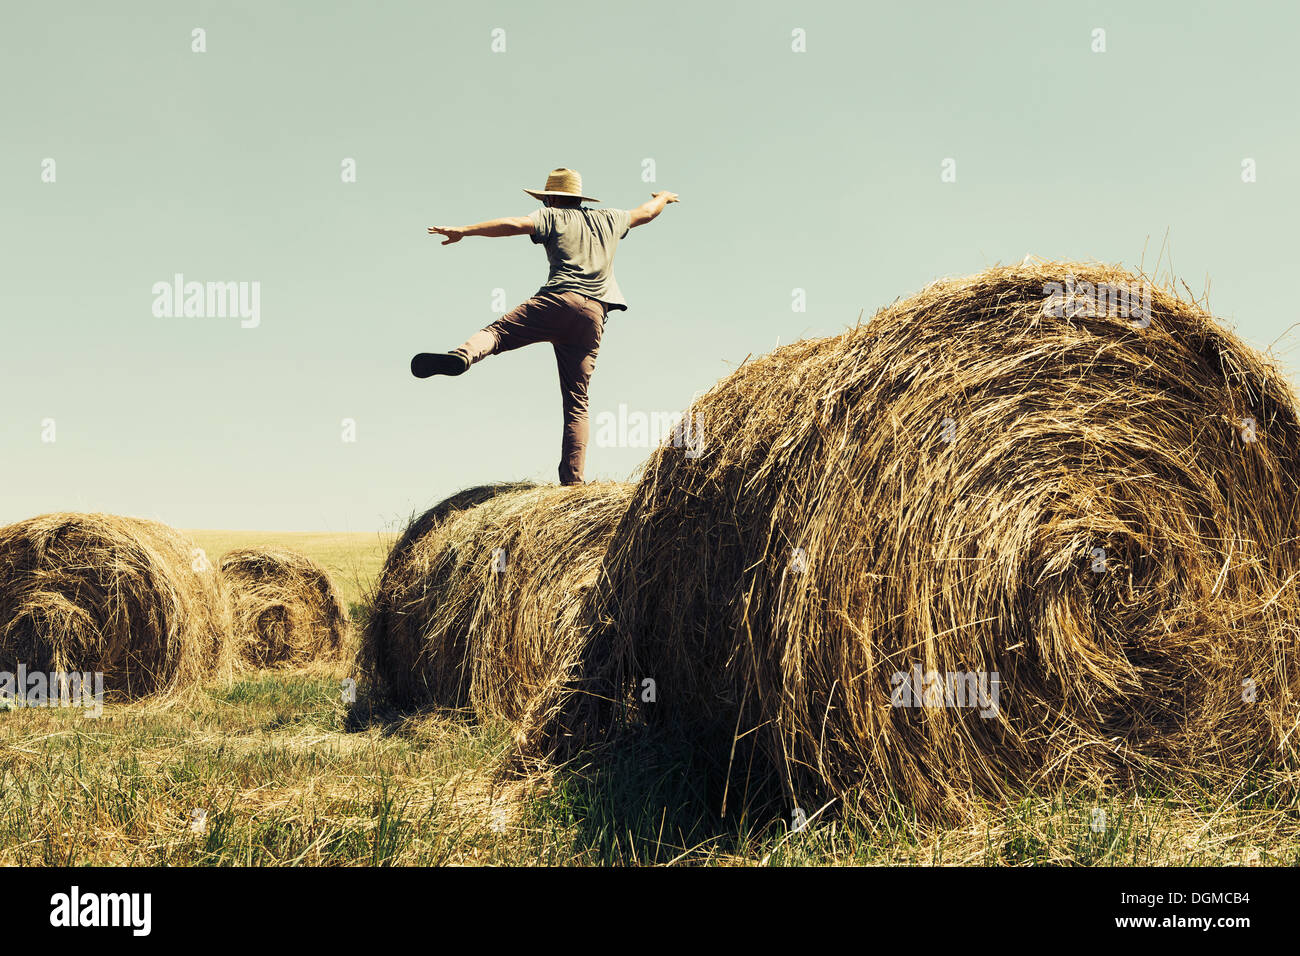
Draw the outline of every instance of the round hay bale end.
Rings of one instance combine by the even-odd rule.
[[[120,699],[168,692],[228,670],[232,662],[229,644],[229,608],[220,577],[199,548],[167,526],[148,520],[101,514],[54,513],[0,528],[0,670],[15,672],[21,663],[30,672],[103,672],[106,692]]]
[[[664,446],[653,455],[612,543],[599,601],[616,648],[611,695],[629,698],[640,679],[655,679],[658,699],[639,718],[711,743],[735,795],[739,782],[776,779],[801,807],[836,797],[876,809],[903,802],[927,817],[957,813],[976,796],[1003,800],[1040,787],[1136,780],[1141,775],[1233,773],[1295,759],[1300,623],[1295,583],[1300,567],[1300,430],[1294,389],[1272,365],[1198,307],[1119,269],[1069,262],[998,268],[931,286],[838,336],[790,344],[742,366],[701,398],[689,412],[697,447]]]
[[[249,548],[232,551],[222,558],[220,569],[230,595],[234,634],[244,662],[259,667],[300,666],[319,661],[338,659],[350,635],[350,623],[340,592],[326,570],[301,553],[282,549]]]
[[[406,615],[411,573],[411,553],[416,544],[450,517],[501,495],[537,487],[531,482],[499,482],[470,487],[449,496],[417,516],[413,516],[390,551],[369,600],[370,612],[363,631],[358,663],[361,670],[373,676],[377,690],[385,699],[399,707],[408,707],[428,698],[424,690],[417,682],[413,665],[423,651],[419,629],[410,626]]]
[[[571,715],[583,709],[577,698],[585,687],[583,660],[590,633],[587,596],[599,575],[608,541],[627,504],[632,487],[618,482],[569,487],[549,486],[504,492],[446,516],[389,561],[381,585],[386,616],[373,618],[365,639],[379,696],[398,706],[470,707],[480,719],[508,722],[522,751],[544,757],[558,742],[586,732]]]

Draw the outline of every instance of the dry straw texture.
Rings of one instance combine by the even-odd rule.
[[[935,284],[841,335],[787,345],[742,366],[695,403],[691,425],[705,436],[698,458],[670,444],[654,453],[611,545],[599,605],[616,648],[614,678],[626,700],[644,677],[657,681],[657,702],[643,706],[639,718],[713,744],[732,791],[758,778],[782,780],[789,798],[806,807],[838,796],[878,807],[898,799],[926,816],[955,813],[975,794],[1003,799],[1040,786],[1130,780],[1143,773],[1235,774],[1292,760],[1296,749],[1298,501],[1300,437],[1294,392],[1275,369],[1197,306],[1156,289],[1145,329],[1110,303],[1080,296],[1060,318],[1044,311],[1050,282],[1128,285],[1140,278],[1100,265],[1037,262]],[[996,717],[969,706],[894,706],[917,666],[930,691],[929,674],[998,674]]]
[[[418,622],[412,620],[411,593],[423,586],[412,575],[412,552],[418,543],[451,517],[501,495],[534,487],[530,482],[488,484],[468,488],[450,496],[410,521],[390,551],[370,600],[370,615],[363,633],[360,655],[360,666],[375,678],[376,688],[384,699],[400,707],[410,707],[430,699],[429,689],[423,685],[414,665],[424,652],[422,630]]]
[[[509,722],[523,751],[541,755],[550,751],[576,728],[570,715],[584,680],[581,662],[590,630],[584,617],[586,596],[597,577],[609,538],[624,511],[632,488],[626,484],[604,483],[573,487],[473,490],[455,498],[463,504],[469,495],[473,505],[463,509],[438,505],[436,520],[423,516],[413,524],[424,533],[405,536],[384,570],[376,603],[384,612],[373,616],[363,641],[380,696],[399,706],[471,707],[481,719]]]
[[[229,606],[217,572],[192,543],[164,525],[152,521],[101,514],[56,513],[0,528],[0,670],[16,671],[19,662],[30,671],[103,671],[106,691],[120,698],[165,693],[230,669]]]
[[[325,570],[306,556],[290,550],[250,548],[233,551],[223,557],[220,569],[230,595],[233,618],[233,632],[244,661],[257,667],[298,666],[338,658],[348,640],[349,620],[338,588]]]

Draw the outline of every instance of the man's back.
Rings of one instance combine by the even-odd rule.
[[[631,215],[627,210],[543,207],[528,216],[533,225],[532,242],[545,245],[551,272],[542,289],[557,291],[573,291],[603,302],[609,310],[626,309],[627,305],[613,273],[613,262],[619,241],[629,232]]]

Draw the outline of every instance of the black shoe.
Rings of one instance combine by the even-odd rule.
[[[458,352],[448,353],[420,353],[414,356],[411,361],[411,370],[413,375],[419,378],[426,378],[436,375],[444,375],[455,376],[463,374],[470,366],[469,358]]]

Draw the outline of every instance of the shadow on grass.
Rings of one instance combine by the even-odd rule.
[[[459,718],[470,724],[475,718],[470,708],[459,710],[431,706],[426,704],[399,708],[375,693],[368,680],[363,679],[355,686],[356,700],[348,705],[343,715],[343,729],[347,734],[374,731],[385,737],[405,735],[411,722],[434,715],[454,719]]]
[[[761,821],[765,835],[784,831],[778,793],[724,787],[722,769],[698,738],[639,726],[623,730],[614,739],[554,762],[541,762],[540,768],[550,784],[526,800],[524,827],[543,836],[539,844],[539,864],[663,864],[683,860],[703,862],[742,854],[756,837],[752,821]],[[377,732],[384,736],[407,736],[429,715],[464,720],[465,726],[501,745],[487,749],[500,756],[503,778],[525,779],[536,776],[540,763],[510,753],[509,729],[485,727],[476,722],[472,712],[427,707],[397,708],[375,693],[368,681],[358,685],[356,702],[345,713],[343,723],[346,732]]]
[[[721,862],[754,855],[755,848],[786,832],[789,821],[780,794],[770,787],[726,785],[724,769],[695,738],[637,727],[621,733],[616,740],[572,757],[556,771],[551,789],[531,805],[530,826],[559,828],[566,834],[570,849],[579,862],[606,865],[632,865]]]

